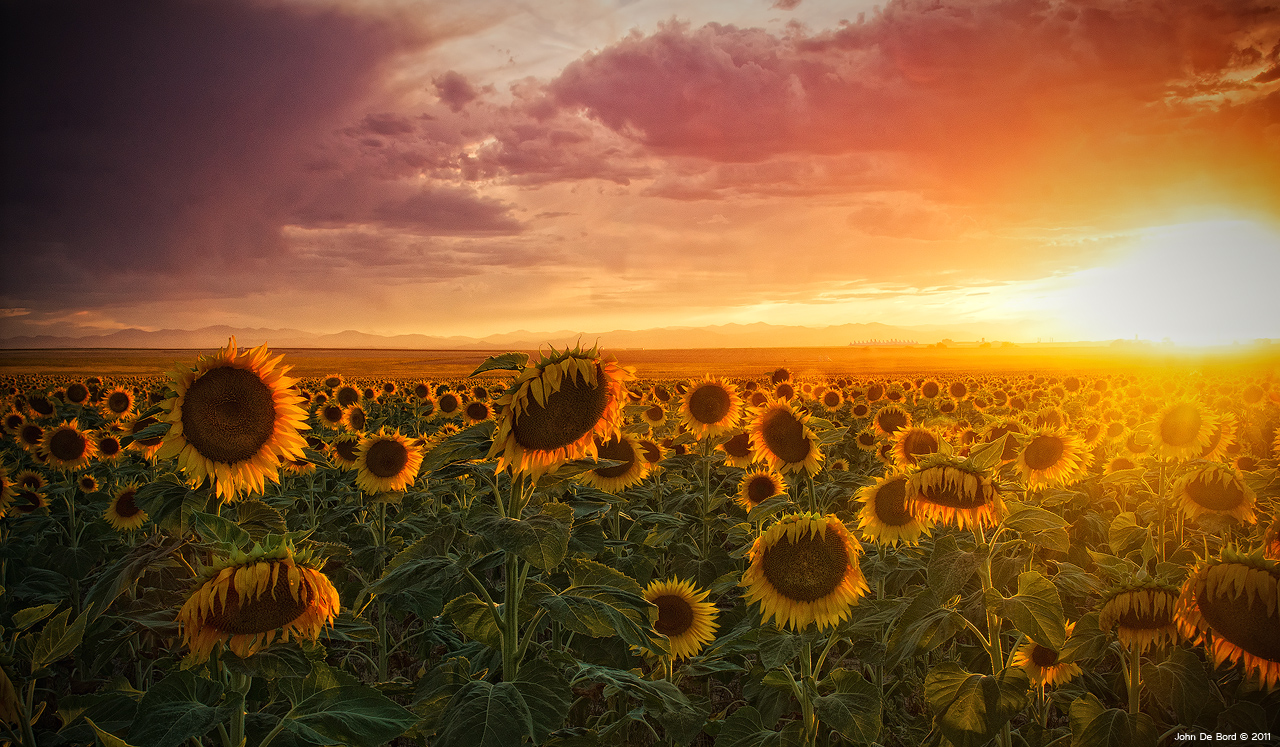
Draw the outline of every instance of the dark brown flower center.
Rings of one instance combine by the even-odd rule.
[[[895,407],[891,407],[880,410],[877,414],[876,422],[882,432],[892,435],[901,429],[907,427],[909,420],[907,413]]]
[[[233,582],[229,586],[224,604],[218,604],[219,595],[215,597],[213,604],[216,611],[205,618],[204,624],[223,633],[235,635],[261,633],[280,628],[297,619],[305,612],[311,601],[312,590],[304,583],[299,586],[297,601],[290,593],[288,574],[285,568],[280,568],[274,585],[258,598],[245,600],[236,590]],[[238,568],[236,574],[252,572],[247,568]]]
[[[937,397],[940,393],[940,385],[932,381],[928,381],[921,387],[921,394],[927,398],[931,399]]]
[[[794,397],[795,391],[793,387],[789,384],[784,382],[777,385],[775,392],[775,396],[780,399],[784,399],[788,400]]]
[[[962,382],[952,382],[950,385],[948,390],[951,396],[958,399],[965,397],[968,391],[967,386]]]
[[[127,489],[120,494],[115,503],[115,513],[121,518],[131,518],[141,512],[135,502],[136,494],[136,490],[131,489]]]
[[[1202,418],[1198,408],[1190,403],[1179,403],[1170,409],[1161,422],[1159,428],[1161,439],[1164,444],[1175,447],[1182,447],[1187,446],[1194,442],[1199,434],[1202,424]]]
[[[789,412],[782,409],[772,411],[765,416],[762,426],[763,439],[767,448],[785,463],[792,464],[803,462],[811,453],[812,445],[804,433],[803,424]]]
[[[437,405],[441,413],[449,414],[457,411],[461,405],[460,401],[456,395],[452,393],[445,393],[438,398]]]
[[[829,391],[824,393],[822,401],[825,406],[829,408],[835,408],[841,404],[841,395],[837,392]]]
[[[246,369],[222,365],[207,371],[190,384],[183,401],[181,420],[186,441],[206,459],[218,463],[232,464],[252,458],[272,436],[275,428],[276,412],[272,389],[255,373]]]
[[[689,410],[695,420],[703,424],[714,424],[719,422],[729,415],[731,402],[730,394],[722,385],[713,383],[700,385],[689,396]]]
[[[640,447],[644,460],[650,464],[654,464],[661,460],[661,452],[659,446],[651,441],[640,441]]]
[[[70,427],[63,427],[56,430],[51,436],[49,446],[49,452],[51,456],[61,461],[73,461],[79,459],[84,455],[88,445],[88,441],[86,437],[75,429]]]
[[[471,402],[466,407],[465,412],[468,418],[477,421],[486,420],[489,416],[489,410],[488,405],[483,402]]]
[[[347,385],[341,387],[336,391],[335,396],[340,406],[345,407],[349,406],[360,400],[360,394],[359,390],[351,386]]]
[[[906,497],[907,477],[899,476],[887,482],[876,491],[872,504],[877,519],[882,523],[889,526],[898,527],[904,526],[913,521],[914,517],[907,507]]]
[[[812,602],[828,596],[840,586],[849,567],[849,556],[842,539],[837,532],[829,529],[824,536],[811,533],[803,535],[794,542],[784,535],[775,544],[764,550],[762,565],[764,576],[783,598],[793,601]]]
[[[1241,486],[1233,479],[1229,479],[1224,485],[1214,473],[1199,476],[1187,483],[1185,491],[1188,497],[1197,504],[1207,509],[1215,511],[1229,511],[1241,505],[1246,499],[1245,493]]]
[[[415,396],[420,399],[425,399],[431,394],[431,389],[426,384],[420,383],[415,386],[413,391]]]
[[[873,384],[867,388],[866,399],[870,402],[874,402],[882,398],[884,394],[884,387],[879,384]]]
[[[363,430],[367,422],[367,417],[362,408],[353,406],[346,412],[346,419],[350,427],[354,430]]]
[[[614,478],[622,476],[630,470],[636,459],[637,455],[629,442],[625,440],[610,439],[606,442],[597,441],[598,458],[622,462],[622,464],[592,470],[596,475],[606,478]]]
[[[778,488],[773,478],[768,475],[761,474],[752,478],[748,484],[746,494],[748,501],[754,506],[777,494]]]
[[[357,458],[358,441],[350,439],[344,439],[335,442],[333,445],[335,451],[344,461],[351,462],[355,461]]]
[[[73,383],[67,387],[66,392],[67,401],[78,404],[85,402],[88,398],[90,393],[87,387],[81,383]]]
[[[341,378],[334,376],[325,378],[323,383],[325,387],[332,389],[340,386],[342,381]]]
[[[592,384],[577,376],[562,378],[559,390],[545,396],[545,406],[539,404],[532,396],[528,397],[524,411],[514,421],[513,434],[516,441],[522,448],[548,451],[568,446],[592,431],[604,415],[610,400],[610,395],[603,369],[596,363],[596,383]]]
[[[650,422],[656,423],[662,421],[665,416],[665,412],[662,407],[655,405],[648,408],[645,412],[645,418]]]
[[[343,411],[342,407],[331,404],[321,408],[321,416],[326,422],[333,423],[341,422]]]
[[[693,623],[694,617],[693,608],[687,600],[680,596],[673,594],[664,594],[651,601],[658,607],[658,618],[654,625],[655,631],[669,637],[676,637],[688,631]]]
[[[130,408],[132,404],[132,398],[125,392],[121,391],[111,392],[106,402],[107,409],[111,412],[118,415],[127,412]]]
[[[1043,668],[1049,667],[1055,665],[1059,658],[1059,653],[1053,649],[1033,643],[1030,656],[1031,661],[1037,666]]]
[[[1060,437],[1051,435],[1041,435],[1032,439],[1027,445],[1024,451],[1024,460],[1029,468],[1035,470],[1046,470],[1058,465],[1065,451],[1065,446],[1063,441]]]
[[[917,463],[919,456],[935,453],[940,449],[938,439],[929,431],[921,429],[914,429],[905,433],[902,442],[902,452],[907,462],[913,465]]]
[[[366,451],[365,460],[368,471],[380,478],[389,478],[400,474],[408,463],[409,453],[405,445],[393,439],[376,440]]]
[[[750,434],[745,431],[735,435],[722,445],[726,453],[735,458],[744,458],[750,456],[751,452],[750,445]]]
[[[28,403],[33,411],[42,416],[47,416],[51,415],[55,412],[55,408],[51,400],[42,395],[34,395],[28,398]]]

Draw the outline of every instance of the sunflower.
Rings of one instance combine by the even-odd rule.
[[[115,387],[107,393],[103,399],[102,412],[107,419],[117,419],[129,416],[132,412],[135,405],[135,400],[131,391],[121,387]]]
[[[856,436],[854,440],[858,449],[867,452],[875,451],[877,442],[877,434],[872,428],[868,427],[860,431]]]
[[[431,398],[432,392],[432,388],[428,381],[419,381],[412,386],[412,393],[414,397],[421,401],[425,401]]]
[[[876,433],[880,435],[893,435],[898,431],[910,427],[913,421],[911,415],[904,409],[895,405],[889,405],[878,410],[873,419],[873,423]]]
[[[356,485],[367,493],[374,493],[404,490],[415,481],[423,458],[422,451],[397,431],[385,427],[376,434],[366,436],[360,440],[355,452],[357,474]]]
[[[1020,667],[1027,673],[1032,685],[1048,687],[1064,684],[1082,674],[1082,668],[1076,663],[1060,661],[1060,651],[1039,644],[1029,639],[1016,649],[1009,665]],[[1074,627],[1074,623],[1069,623],[1066,628],[1068,640]]]
[[[323,386],[331,390],[338,388],[344,383],[344,377],[340,374],[330,374],[323,379],[322,382]]]
[[[880,545],[895,545],[900,544],[917,545],[922,535],[928,534],[933,522],[915,510],[916,506],[906,499],[910,480],[904,473],[884,475],[874,483],[859,489],[858,497],[863,503],[859,516],[858,530],[864,539]]]
[[[742,401],[734,385],[709,377],[694,385],[684,394],[679,410],[681,421],[694,435],[696,439],[712,438],[736,429],[741,421]]]
[[[906,500],[913,505],[908,509],[916,515],[933,522],[953,524],[963,529],[968,526],[996,526],[1004,517],[1006,510],[1000,491],[995,485],[989,472],[976,468],[969,462],[956,457],[938,454],[926,457],[908,477]]]
[[[651,430],[655,430],[663,425],[666,421],[666,411],[662,406],[655,404],[645,408],[641,415],[641,419]]]
[[[774,385],[785,382],[790,381],[792,374],[786,367],[780,367],[772,372],[770,376],[770,383]]]
[[[1022,445],[1017,455],[1016,466],[1028,489],[1066,485],[1084,475],[1088,468],[1090,457],[1079,437],[1061,428],[1051,428],[1041,427],[1033,430],[1021,438]]]
[[[239,657],[247,657],[271,644],[277,638],[286,642],[290,636],[315,640],[325,627],[332,624],[339,610],[338,593],[326,576],[301,553],[295,554],[287,543],[268,550],[257,549],[249,555],[239,554],[239,562],[228,559],[208,568],[178,614],[177,621],[182,624],[184,641],[190,648],[193,659],[198,662],[207,660],[218,642],[222,642]]]
[[[334,402],[330,402],[317,407],[316,414],[320,423],[326,427],[336,430],[339,429],[342,424],[345,412],[343,407]]]
[[[360,433],[364,431],[368,423],[368,417],[366,412],[360,404],[353,404],[344,409],[341,421],[343,426],[351,432]]]
[[[340,406],[344,408],[357,403],[362,397],[361,391],[355,387],[350,385],[341,385],[334,392],[334,398]]]
[[[154,461],[164,441],[164,436],[152,436],[145,438],[136,438],[137,434],[160,422],[156,417],[152,416],[136,417],[128,421],[124,431],[135,437],[129,448],[139,452],[149,461]]]
[[[75,471],[85,468],[96,454],[96,443],[91,432],[83,432],[78,429],[78,421],[74,419],[49,429],[44,434],[39,448],[47,458],[49,466],[68,471]]]
[[[293,459],[283,459],[281,465],[281,469],[287,474],[296,476],[300,476],[312,474],[316,473],[316,464],[306,459],[295,460]]]
[[[43,475],[36,471],[27,469],[19,472],[13,476],[12,481],[13,485],[18,488],[35,491],[43,490],[47,483]]]
[[[1120,642],[1129,648],[1136,647],[1142,652],[1151,646],[1177,642],[1178,632],[1174,617],[1174,610],[1180,593],[1177,588],[1149,578],[1144,581],[1129,584],[1112,589],[1103,597],[1098,626],[1104,630],[1115,629]]]
[[[48,503],[43,493],[21,488],[15,488],[13,498],[10,504],[9,514],[29,514],[41,509],[47,509]]]
[[[660,444],[650,439],[639,439],[637,443],[642,459],[649,465],[651,472],[659,469],[657,465],[664,458],[665,452]]]
[[[1137,465],[1134,461],[1126,457],[1118,456],[1108,460],[1103,473],[1108,474],[1124,470],[1135,469]]]
[[[81,475],[77,480],[77,486],[82,492],[87,494],[97,491],[99,486],[97,480],[91,475],[86,473]]]
[[[135,504],[135,499],[139,486],[135,484],[128,484],[116,492],[105,513],[104,517],[117,531],[134,530],[140,528],[147,520],[147,514]]]
[[[1236,419],[1234,414],[1230,412],[1217,414],[1215,426],[1207,444],[1199,451],[1198,458],[1213,461],[1223,460],[1228,451],[1236,442]]]
[[[796,394],[795,389],[789,382],[783,382],[776,385],[773,392],[773,397],[775,400],[788,401],[794,398]]]
[[[746,510],[749,511],[764,501],[774,496],[784,493],[787,489],[781,474],[769,469],[760,469],[746,473],[740,481],[738,490],[735,496],[735,501]]]
[[[870,410],[869,406],[864,403],[857,403],[852,406],[850,413],[854,418],[859,419],[865,418],[869,414]]]
[[[661,385],[655,385],[650,391],[650,397],[652,401],[665,404],[670,402],[672,398],[671,392],[665,387]]]
[[[463,406],[463,402],[461,396],[455,392],[446,391],[436,397],[434,413],[445,417],[454,417],[460,414]]]
[[[752,448],[751,441],[751,433],[745,430],[734,435],[726,441],[717,445],[716,450],[725,454],[725,464],[734,467],[747,468],[755,461],[756,455]]]
[[[1163,408],[1149,427],[1149,433],[1157,454],[1162,457],[1183,460],[1195,458],[1209,445],[1216,429],[1216,420],[1198,402],[1191,400],[1181,400],[1172,403]]]
[[[790,627],[798,632],[815,622],[819,629],[834,626],[849,616],[851,608],[870,590],[857,562],[861,547],[834,515],[804,513],[784,516],[756,539],[749,553],[750,564],[741,580],[747,604],[759,602],[763,619],[776,621],[780,627]]]
[[[9,481],[8,470],[4,465],[0,465],[0,517],[3,517],[14,502],[16,495],[15,485]]]
[[[1246,673],[1257,675],[1265,691],[1280,685],[1280,563],[1263,557],[1261,550],[1245,555],[1229,547],[1224,550],[1220,559],[1212,560],[1198,568],[1185,582],[1176,609],[1177,626],[1182,635],[1193,642],[1204,644],[1207,653],[1217,666],[1227,662],[1240,665]]]
[[[56,407],[52,399],[42,393],[31,393],[26,397],[27,405],[36,418],[52,417],[56,412]]]
[[[486,402],[478,400],[473,400],[465,405],[463,412],[463,416],[467,423],[472,425],[489,420],[493,415],[491,406]]]
[[[644,589],[644,599],[657,607],[657,613],[653,625],[655,631],[669,638],[672,659],[681,659],[696,656],[714,639],[714,633],[718,626],[716,622],[717,610],[713,603],[705,601],[709,591],[699,592],[692,582],[676,580],[659,581],[655,580]]]
[[[227,346],[214,355],[200,356],[194,369],[179,367],[170,376],[174,394],[163,404],[166,414],[160,417],[171,424],[156,458],[177,457],[179,467],[194,481],[212,478],[218,497],[234,501],[240,491],[261,492],[267,479],[277,483],[280,459],[301,459],[305,441],[298,431],[307,429],[305,412],[299,405],[301,398],[290,388],[295,381],[285,376],[289,367],[278,365],[282,357],[270,358],[266,345],[238,354],[233,336]]]
[[[750,427],[753,449],[773,469],[789,474],[803,470],[812,475],[818,472],[823,458],[816,436],[807,426],[809,415],[803,410],[794,409],[787,401],[770,400],[768,404],[760,410]]]
[[[903,469],[915,466],[921,456],[938,452],[940,448],[941,440],[938,434],[930,429],[915,426],[898,430],[893,437],[893,456],[896,463]]]
[[[622,407],[627,398],[625,381],[634,378],[634,372],[610,360],[602,360],[597,348],[586,351],[577,348],[540,357],[539,362],[525,367],[510,389],[498,401],[501,412],[489,458],[498,457],[498,470],[508,466],[517,474],[527,473],[536,478],[566,461],[596,455],[595,437],[610,438],[617,433],[621,424]]]
[[[947,391],[951,398],[957,400],[962,400],[968,397],[969,393],[969,387],[965,382],[959,381],[954,381],[949,384]]]
[[[1233,466],[1216,462],[1208,462],[1187,472],[1173,486],[1172,494],[1179,501],[1187,518],[1192,519],[1205,514],[1229,515],[1244,523],[1253,523],[1257,520],[1254,511],[1256,496],[1253,490],[1247,485],[1241,472]]]
[[[941,392],[941,387],[937,381],[931,379],[924,381],[920,387],[920,394],[927,399],[935,399]]]
[[[26,423],[26,417],[21,413],[15,410],[12,410],[5,414],[2,421],[4,430],[9,433],[16,436],[19,430]]]
[[[847,460],[843,458],[835,458],[828,463],[827,468],[829,472],[845,472],[849,471],[849,464]]]
[[[840,391],[835,389],[828,389],[822,392],[818,400],[822,407],[829,412],[836,412],[843,404],[844,400]]]
[[[1065,428],[1069,423],[1069,417],[1061,408],[1053,406],[1048,406],[1040,409],[1035,415],[1032,424],[1035,428]]]
[[[621,462],[621,464],[588,470],[580,474],[579,478],[582,482],[610,493],[616,493],[642,481],[649,473],[649,462],[645,459],[638,439],[628,434],[618,434],[606,440],[595,436],[595,447],[598,459],[605,459]]]

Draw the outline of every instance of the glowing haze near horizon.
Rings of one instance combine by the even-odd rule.
[[[315,1],[28,0],[6,4],[5,271],[0,274],[0,335],[87,335],[129,327],[190,329],[210,325],[480,336],[519,329],[596,331],[730,323],[959,325],[991,339],[1149,339],[1212,345],[1280,334],[1280,12],[1260,0],[1193,4],[1169,0],[908,0],[883,3],[813,0],[471,2]]]

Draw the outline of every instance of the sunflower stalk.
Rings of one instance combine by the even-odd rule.
[[[798,691],[802,709],[803,727],[803,739],[802,744],[810,747],[816,744],[818,724],[814,709],[811,695],[815,688],[814,679],[814,670],[812,658],[812,643],[806,634],[802,639],[802,646],[800,654],[800,663],[801,667]]]
[[[1128,710],[1130,714],[1136,715],[1140,709],[1141,668],[1140,670],[1141,650],[1138,645],[1130,645],[1129,650],[1129,657],[1127,677],[1128,693]]]

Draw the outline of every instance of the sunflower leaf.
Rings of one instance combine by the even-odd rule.
[[[934,667],[925,679],[925,697],[936,713],[935,722],[939,729],[955,747],[977,747],[985,744],[993,738],[1000,728],[1025,707],[1028,701],[1029,679],[1020,667],[1005,668],[997,677],[967,672],[954,662],[945,662]]]
[[[798,721],[791,722],[780,732],[774,731],[765,727],[763,717],[755,707],[744,706],[737,709],[724,721],[715,743],[720,747],[795,747],[802,742],[802,724]]]
[[[13,626],[18,630],[23,630],[51,615],[56,610],[59,605],[58,603],[51,603],[23,609],[13,614]]]
[[[1063,648],[1066,636],[1064,611],[1057,589],[1051,581],[1035,570],[1018,575],[1018,593],[1013,597],[1004,599],[1001,608],[1002,615],[1012,620],[1016,628],[1037,644],[1059,651]]]
[[[294,708],[286,719],[286,728],[301,739],[316,744],[341,744],[353,747],[378,747],[403,734],[419,720],[417,716],[374,689],[360,684],[348,684],[321,690],[294,704]]]
[[[150,687],[139,704],[138,712],[146,715],[146,719],[135,719],[128,735],[129,742],[139,747],[177,747],[193,737],[199,739],[219,724],[229,719],[234,709],[243,708],[241,697],[237,692],[231,698],[223,699],[224,688],[221,684],[196,675],[190,671],[177,671]]]
[[[538,603],[547,610],[552,619],[576,633],[592,637],[619,637],[625,643],[647,649],[656,653],[665,653],[669,648],[668,638],[653,631],[649,612],[655,608],[640,595],[609,586],[595,585],[573,586],[562,593],[545,596]]]
[[[1132,512],[1125,512],[1120,514],[1111,522],[1108,534],[1108,545],[1115,556],[1123,558],[1127,553],[1141,545],[1148,535],[1148,528],[1138,525],[1136,514]]]
[[[1073,746],[1104,747],[1155,747],[1158,735],[1154,721],[1144,713],[1130,714],[1120,709],[1106,709],[1098,699],[1090,693],[1071,703],[1070,718]]]
[[[813,703],[814,710],[819,720],[836,731],[847,740],[857,743],[875,742],[880,732],[882,703],[879,690],[859,673],[844,669],[835,669],[819,686],[835,685],[835,693],[816,698]]]
[[[1174,712],[1182,724],[1205,723],[1216,723],[1216,715],[1223,707],[1222,697],[1208,675],[1204,663],[1194,654],[1183,648],[1172,648],[1166,660],[1156,664],[1145,664],[1142,670],[1142,681],[1160,704]]]
[[[975,467],[982,470],[990,470],[995,468],[1000,464],[1008,434],[1006,433],[996,440],[976,446],[971,451],[967,460]]]
[[[69,655],[80,645],[89,616],[90,609],[84,612],[68,625],[68,618],[71,612],[69,609],[49,620],[42,629],[36,640],[31,659],[32,671],[36,671]]]
[[[134,747],[124,740],[100,728],[90,719],[86,719],[86,721],[93,731],[98,740],[100,741],[103,747]]]
[[[503,747],[521,744],[526,737],[539,744],[554,729],[560,726],[569,711],[568,687],[560,673],[548,664],[533,662],[525,665],[516,681],[495,684],[482,680],[473,680],[464,684],[455,693],[444,710],[434,743],[440,747]]]
[[[928,586],[933,589],[939,600],[948,600],[960,593],[968,582],[977,571],[980,564],[976,554],[959,550],[954,537],[946,534],[935,542],[932,555],[928,565],[927,578]]]
[[[217,515],[200,512],[193,512],[190,517],[191,527],[201,538],[205,543],[217,543],[226,545],[232,548],[246,549],[253,541],[250,533],[234,522]]]
[[[529,359],[528,354],[520,352],[510,352],[489,357],[484,361],[469,375],[473,377],[481,373],[494,370],[519,371],[524,369]]]
[[[527,562],[542,570],[548,570],[558,565],[566,558],[571,531],[573,511],[571,507],[558,503],[543,504],[538,512],[526,519],[513,519],[486,512],[478,512],[469,518],[469,528],[483,536],[501,550],[517,554]]]
[[[478,641],[496,650],[502,650],[502,633],[494,619],[493,610],[472,591],[448,601],[440,615],[446,618],[463,634],[472,640]]]

